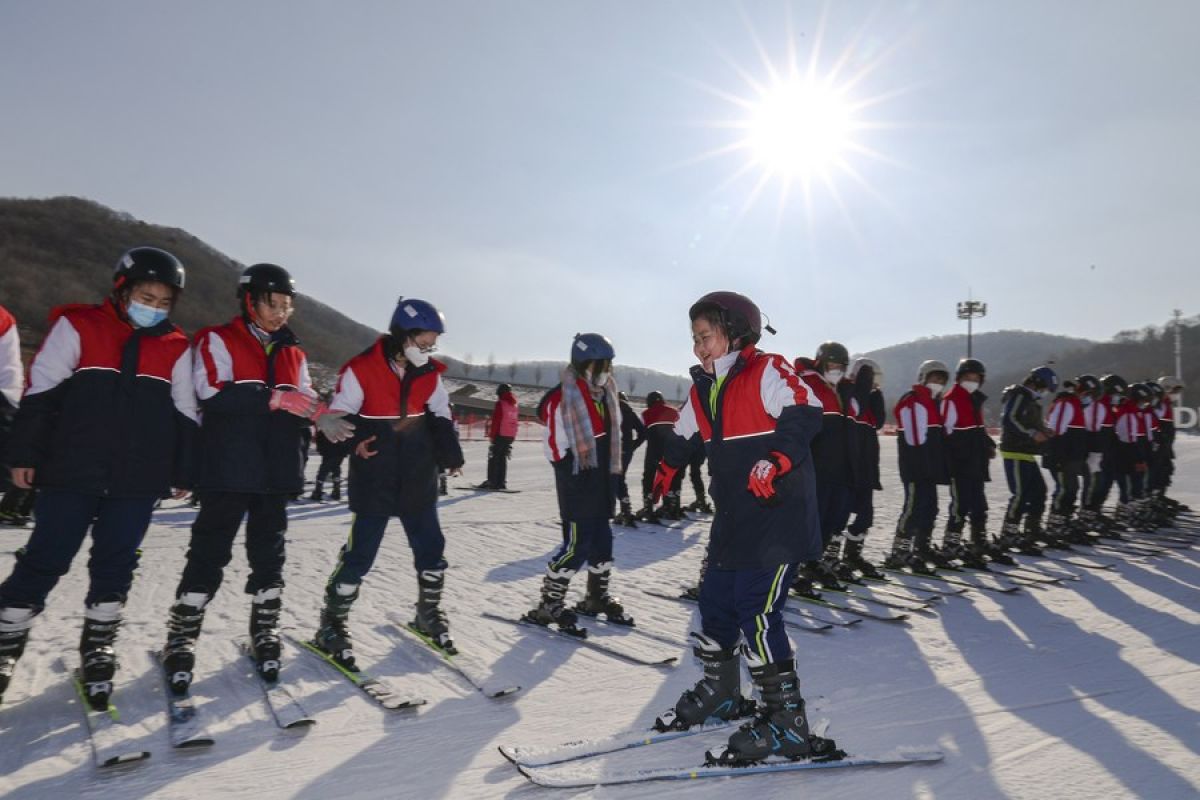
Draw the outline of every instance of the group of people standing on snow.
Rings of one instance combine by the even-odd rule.
[[[400,298],[385,335],[342,367],[332,396],[323,401],[312,387],[305,352],[287,324],[294,310],[295,282],[282,266],[258,263],[241,272],[234,318],[188,338],[168,318],[184,292],[184,266],[166,250],[139,246],[121,256],[104,302],[58,308],[21,393],[19,350],[0,367],[0,394],[16,412],[4,456],[16,487],[40,489],[32,535],[0,589],[0,695],[8,684],[34,621],[86,538],[93,537],[79,671],[92,707],[106,708],[117,664],[113,643],[155,501],[193,491],[200,503],[168,622],[161,660],[173,692],[187,693],[206,609],[220,587],[237,532],[245,520],[250,606],[248,648],[264,680],[278,678],[287,502],[303,489],[303,432],[315,424],[320,440],[349,450],[350,534],[327,581],[312,643],[346,669],[356,669],[348,619],[392,517],[399,517],[413,554],[419,592],[411,628],[448,654],[456,651],[441,602],[447,561],[436,507],[439,472],[459,473],[464,463],[439,362],[430,356],[446,324],[436,306],[414,298]],[[631,626],[634,620],[610,590],[613,562],[612,521],[635,524],[625,474],[637,446],[647,441],[641,520],[682,516],[679,493],[683,470],[691,466],[699,510],[711,512],[699,466],[706,461],[715,513],[696,591],[702,628],[692,636],[705,676],[655,723],[665,730],[744,715],[753,707],[740,691],[743,658],[762,699],[756,716],[733,734],[718,761],[740,764],[770,755],[837,757],[834,742],[811,734],[781,610],[790,589],[806,593],[879,570],[863,557],[863,541],[874,520],[873,492],[880,489],[878,432],[886,419],[879,365],[829,341],[796,362],[757,349],[764,327],[758,306],[744,295],[722,291],[704,295],[688,309],[696,364],[687,401],[678,411],[653,391],[640,421],[613,379],[613,342],[599,333],[576,334],[561,379],[536,408],[556,486],[563,541],[546,566],[539,597],[524,619],[581,636],[579,614]],[[1004,393],[1000,452],[1013,496],[999,538],[988,539],[984,487],[996,448],[983,423],[985,365],[965,358],[953,375],[942,362],[927,361],[895,408],[905,503],[886,567],[923,572],[941,565],[982,565],[1077,537],[1104,525],[1157,523],[1170,513],[1171,404],[1183,387],[1176,378],[1129,386],[1118,376],[1080,376],[1060,391],[1053,370],[1042,366]],[[509,385],[499,386],[485,489],[506,489],[506,463],[517,431],[517,404]],[[942,547],[932,547],[939,484],[951,486],[950,512]],[[1035,459],[1039,451],[1056,478],[1051,517],[1042,528],[1046,489]],[[1114,481],[1122,498],[1114,521],[1099,512]],[[584,599],[568,604],[569,581],[586,567]],[[14,325],[0,312],[0,346]],[[1054,398],[1044,418],[1040,402]]]

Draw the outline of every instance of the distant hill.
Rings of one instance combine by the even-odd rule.
[[[60,197],[48,199],[0,198],[0,301],[17,317],[27,357],[45,335],[48,310],[60,304],[97,301],[108,294],[112,267],[120,253],[132,245],[163,246],[180,257],[188,270],[187,290],[174,318],[188,333],[231,317],[237,311],[234,299],[237,275],[244,265],[182,229],[153,225],[84,198]],[[1001,388],[1022,378],[1031,367],[1050,362],[1064,377],[1090,371],[1100,374],[1114,371],[1133,381],[1173,372],[1173,334],[1166,325],[1119,332],[1108,343],[1028,331],[992,331],[974,336],[974,354],[988,365],[989,418],[994,420]],[[318,386],[331,386],[335,369],[374,340],[378,332],[303,294],[293,326],[309,354]],[[463,401],[486,409],[499,381],[520,386],[523,410],[536,400],[538,388],[555,385],[566,362],[547,361],[474,364],[443,356],[449,367],[448,376],[462,380]],[[884,390],[890,406],[912,385],[919,362],[929,358],[944,360],[952,369],[967,348],[965,335],[923,338],[865,353],[880,362],[885,374]],[[617,381],[636,403],[650,390],[659,390],[676,405],[684,399],[690,383],[687,377],[617,364]],[[1192,354],[1200,352],[1200,317],[1184,320],[1185,381],[1192,387],[1192,397],[1200,394],[1200,363]]]

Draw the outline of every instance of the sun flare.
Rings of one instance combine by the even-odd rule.
[[[852,108],[844,96],[835,89],[798,78],[768,88],[754,103],[748,120],[745,143],[752,159],[759,167],[786,178],[807,178],[816,173],[826,173],[841,159],[849,147],[854,128]]]

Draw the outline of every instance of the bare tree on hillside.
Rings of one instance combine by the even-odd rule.
[[[515,377],[518,370],[518,364],[515,360],[508,365],[507,371],[510,382],[515,382]]]
[[[462,363],[463,377],[469,379],[472,370],[474,366],[472,362],[473,356],[471,353],[467,353],[463,356]]]
[[[534,373],[534,379],[535,385],[540,386],[542,385],[543,369],[543,365],[539,362],[535,364]]]
[[[488,380],[492,380],[497,365],[496,364],[494,353],[489,353],[486,363],[485,369]]]
[[[627,392],[631,395],[635,392],[637,387],[638,383],[637,377],[635,373],[630,373],[628,378],[627,385]]]

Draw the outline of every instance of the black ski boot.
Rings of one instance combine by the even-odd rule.
[[[310,500],[314,502],[320,502],[324,499],[323,490],[323,483],[319,481],[316,482],[313,490],[309,497]]]
[[[340,501],[342,496],[341,489],[341,480],[335,477],[332,482],[332,489],[330,495],[330,500],[335,501]],[[440,494],[446,494],[446,479],[443,475],[441,479],[440,488]]]
[[[201,631],[205,613],[204,608],[211,599],[211,595],[201,592],[185,592],[179,596],[169,612],[167,640],[160,657],[162,665],[172,692],[180,696],[186,694],[194,677],[195,653],[195,643]]]
[[[617,524],[626,527],[637,528],[636,518],[632,508],[630,500],[627,498],[620,501],[620,509],[614,519]]]
[[[668,519],[677,521],[687,519],[682,509],[679,491],[668,492],[664,499],[662,516]]]
[[[416,615],[410,626],[424,636],[432,640],[443,650],[452,655],[457,654],[449,629],[448,620],[440,604],[444,583],[444,570],[425,570],[418,573],[418,583],[419,597],[416,606]]]
[[[1018,551],[1027,555],[1040,556],[1045,553],[1040,543],[1046,538],[1046,533],[1042,526],[1040,514],[1031,512],[1024,518],[1024,525],[1019,544],[1017,546]]]
[[[342,667],[351,671],[357,671],[351,638],[348,628],[348,618],[350,610],[359,593],[359,584],[348,584],[338,583],[327,587],[325,595],[325,605],[321,612],[319,628],[311,641],[315,646],[328,654]]]
[[[866,532],[859,534],[847,532],[843,552],[842,563],[851,570],[855,571],[863,578],[879,580],[884,578],[884,574],[863,557],[863,549]]]
[[[754,720],[743,725],[731,735],[726,746],[706,753],[707,764],[734,766],[748,765],[773,757],[794,760],[809,758],[816,760],[837,760],[846,757],[833,740],[813,735],[810,730],[803,699],[800,693],[793,659],[779,662],[755,665],[751,660],[750,670],[752,679],[761,692],[762,703]]]
[[[114,649],[115,638],[121,622],[122,602],[118,600],[94,602],[86,607],[83,628],[79,647],[82,666],[81,673],[86,699],[90,707],[96,711],[107,711],[113,687],[113,680],[118,665]]]
[[[709,721],[730,720],[748,716],[755,712],[755,703],[741,694],[741,657],[736,649],[724,649],[718,643],[701,633],[693,632],[691,636],[696,642],[692,652],[701,662],[704,676],[694,687],[684,692],[673,708],[656,718],[654,728],[662,732],[686,729]]]
[[[989,562],[1012,566],[1016,564],[1015,560],[1004,550],[994,545],[990,540],[986,527],[986,520],[982,521],[971,521],[970,526],[970,549],[977,557]]]
[[[657,525],[661,524],[661,517],[659,511],[655,507],[655,503],[652,494],[645,494],[643,497],[643,507],[636,514],[636,519],[652,524]]]
[[[281,651],[281,641],[279,633],[279,619],[281,608],[282,587],[268,587],[257,592],[252,599],[249,629],[250,639],[250,648],[259,674],[265,681],[272,682],[277,680],[280,667]]]
[[[11,680],[16,663],[22,654],[26,644],[33,619],[39,612],[31,608],[9,606],[0,609],[0,700],[1,700]]]
[[[898,533],[894,541],[891,553],[885,558],[884,567],[888,569],[903,571],[910,571],[917,574],[931,575],[936,573],[929,565],[924,557],[914,552],[914,543],[912,538]]]
[[[842,591],[846,588],[839,578],[836,571],[836,561],[832,563],[822,560],[806,562],[800,565],[799,572],[812,582],[824,589],[835,591]]]
[[[593,618],[602,613],[610,623],[634,627],[634,619],[626,613],[620,601],[609,594],[612,562],[606,562],[589,567],[586,597],[574,607],[576,613]]]
[[[565,599],[570,580],[576,571],[567,569],[557,570],[547,567],[547,571],[543,579],[540,604],[523,615],[522,619],[543,626],[555,625],[562,632],[582,638],[586,637],[587,631],[576,626],[577,618],[574,611],[566,607]]]
[[[687,510],[698,513],[711,515],[714,513],[714,509],[708,501],[706,496],[700,495],[694,502],[687,507]]]

